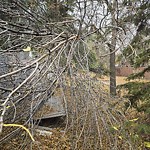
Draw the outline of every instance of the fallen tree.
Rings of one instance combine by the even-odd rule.
[[[0,140],[0,146],[10,149],[9,142],[14,149],[23,149],[32,148],[33,145],[39,144],[35,142],[34,135],[35,123],[33,119],[37,112],[48,100],[53,95],[57,95],[61,96],[64,102],[65,112],[67,116],[64,135],[67,134],[70,139],[71,144],[70,149],[121,149],[134,149],[140,145],[140,141],[132,140],[130,133],[129,128],[124,128],[124,122],[127,121],[122,111],[124,101],[115,97],[111,97],[103,88],[104,84],[90,78],[89,73],[89,59],[88,61],[89,50],[87,46],[87,37],[98,30],[91,31],[80,28],[84,22],[79,22],[82,20],[73,19],[73,17],[61,16],[61,5],[51,4],[49,10],[57,11],[55,18],[48,18],[47,15],[49,16],[48,11],[44,11],[49,7],[44,5],[44,3],[32,3],[34,4],[14,0],[1,2],[1,10],[0,31],[1,37],[0,62],[2,66],[0,74],[0,128],[1,135]],[[78,24],[80,24],[78,29]]]

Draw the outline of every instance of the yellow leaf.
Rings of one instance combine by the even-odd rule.
[[[26,46],[28,47],[22,50],[26,52],[27,52],[31,51],[31,47],[30,46]]]
[[[150,148],[150,142],[144,142],[145,147]]]
[[[139,120],[137,119],[139,118],[136,118],[128,121],[132,122]]]
[[[7,109],[11,107],[9,106],[6,107]]]
[[[114,126],[112,126],[113,129],[117,131],[118,131],[118,128]]]
[[[117,137],[121,140],[122,140],[122,137],[120,136]]]

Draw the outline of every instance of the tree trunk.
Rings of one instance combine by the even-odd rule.
[[[113,3],[113,7],[111,13],[112,20],[112,24],[113,28],[112,29],[112,33],[111,44],[109,48],[110,48],[110,94],[112,95],[116,95],[116,75],[115,60],[115,51],[117,39],[117,31],[115,27],[117,26],[115,17],[116,13],[117,5],[116,0],[114,0]]]
[[[115,61],[115,52],[114,52],[110,54],[110,94],[112,95],[116,95],[116,76]],[[116,49],[113,49],[116,47],[114,46],[110,46],[110,52],[111,52]],[[116,40],[112,40],[112,43],[116,42],[114,41]]]

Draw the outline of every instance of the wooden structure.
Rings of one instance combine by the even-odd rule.
[[[117,66],[116,69],[116,75],[118,76],[122,76],[127,77],[133,73],[137,73],[140,72],[146,68],[144,67],[140,67],[136,69],[129,65],[124,65],[122,66]],[[150,78],[150,72],[146,72],[144,75],[144,79],[145,79],[149,80]]]

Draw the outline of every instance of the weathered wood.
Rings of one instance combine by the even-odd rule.
[[[35,116],[34,119],[35,120],[45,119],[58,117],[62,117],[66,115],[63,105],[63,102],[61,98],[59,97],[51,97],[39,110]]]
[[[46,119],[50,118],[61,117],[66,116],[66,113],[64,112],[57,112],[55,113],[51,113],[44,116],[41,116],[43,117],[39,119]]]

